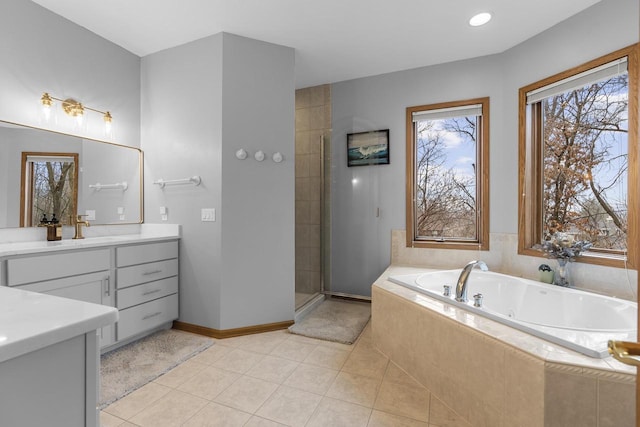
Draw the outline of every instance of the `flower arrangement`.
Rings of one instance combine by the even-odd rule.
[[[562,260],[574,261],[581,253],[591,248],[592,243],[587,241],[575,241],[572,235],[562,232],[556,231],[540,244],[534,246],[534,248],[544,252],[548,258]]]
[[[548,258],[557,260],[558,265],[557,270],[552,273],[553,284],[565,287],[571,287],[572,283],[569,266],[571,262],[583,252],[589,250],[592,246],[591,242],[582,240],[577,242],[572,235],[561,231],[561,225],[556,221],[551,221],[548,228],[550,233],[542,243],[534,246],[533,248],[544,252]],[[539,269],[541,272],[541,277],[544,276],[545,282],[549,280],[548,274],[551,269],[548,265],[542,265]]]

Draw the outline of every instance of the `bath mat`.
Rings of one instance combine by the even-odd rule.
[[[362,302],[328,299],[323,302],[300,322],[289,327],[290,332],[296,334],[319,339],[347,344],[353,344],[360,334],[368,322],[371,315],[371,304]]]
[[[99,408],[102,409],[158,377],[183,362],[209,347],[214,343],[213,339],[191,333],[170,329],[157,332],[149,336],[102,355],[100,371],[101,376],[100,399]]]

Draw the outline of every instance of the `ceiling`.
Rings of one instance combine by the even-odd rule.
[[[234,34],[294,48],[296,52],[296,87],[300,88],[503,52],[601,0],[284,0],[119,0],[101,1],[79,0],[32,0],[48,9],[80,25],[141,57],[223,31]],[[490,11],[494,18],[484,27],[470,27],[467,20],[479,11]]]

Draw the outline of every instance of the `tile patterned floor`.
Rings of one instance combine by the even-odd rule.
[[[219,340],[213,346],[103,410],[100,417],[102,427],[152,426],[157,427],[235,426],[262,427],[276,426],[337,427],[445,426],[469,427],[468,423],[458,417],[428,391],[374,348],[369,325],[353,346],[312,339],[279,331]]]

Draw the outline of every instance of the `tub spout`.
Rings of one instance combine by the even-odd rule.
[[[470,274],[473,268],[477,266],[483,271],[488,271],[488,268],[485,262],[476,260],[470,262],[463,268],[461,273],[458,279],[456,287],[456,293],[455,300],[461,302],[467,302],[467,281]]]

